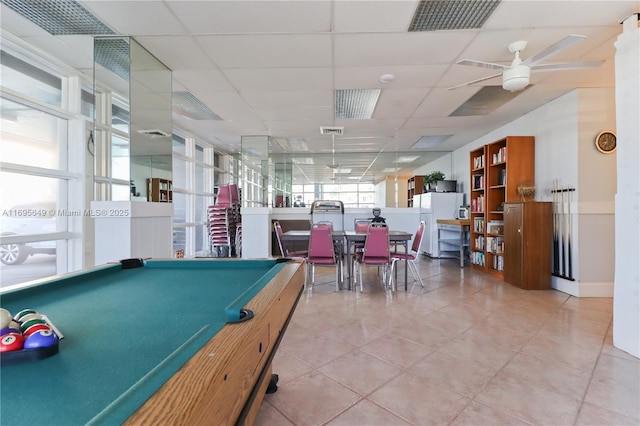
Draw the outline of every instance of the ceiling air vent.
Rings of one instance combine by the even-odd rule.
[[[420,31],[453,30],[464,29],[481,28],[502,0],[421,0],[418,5],[408,30],[409,32]]]
[[[344,131],[344,127],[322,127],[321,125],[320,129],[320,133],[323,135],[343,135]]]
[[[141,129],[143,130],[138,130],[138,133],[148,136],[151,138],[169,137],[172,136],[168,133],[162,130],[158,129]]]

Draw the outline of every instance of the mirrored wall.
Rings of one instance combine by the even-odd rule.
[[[170,202],[172,182],[172,78],[170,70],[131,37],[95,37],[94,42],[94,83],[95,105],[94,130],[95,146],[95,175],[101,177],[97,183],[97,199],[147,201]],[[154,187],[165,188],[166,192],[156,191]]]

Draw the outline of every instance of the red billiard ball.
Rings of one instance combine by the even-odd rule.
[[[35,324],[24,330],[22,334],[26,338],[30,335],[38,331],[43,330],[51,330],[51,328],[46,324]]]
[[[10,333],[5,335],[0,338],[0,352],[8,352],[23,349],[24,339],[22,335],[18,333]]]
[[[31,349],[38,348],[47,347],[55,345],[58,341],[57,336],[50,330],[39,330],[28,336],[24,342],[24,349]]]

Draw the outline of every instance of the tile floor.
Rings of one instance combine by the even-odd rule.
[[[426,288],[410,283],[409,291],[388,292],[379,283],[376,268],[364,268],[365,291],[335,291],[334,270],[326,267],[316,268],[316,285],[303,294],[273,363],[274,371],[280,378],[278,392],[266,396],[255,425],[504,425],[640,425],[640,360],[612,346],[612,298],[576,298],[557,291],[524,291],[468,267],[461,269],[455,260],[432,260],[424,257],[419,266]]]

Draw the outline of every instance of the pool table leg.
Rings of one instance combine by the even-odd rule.
[[[279,378],[280,377],[276,374],[272,374],[268,385],[266,390],[266,394],[270,394],[275,393],[278,389],[277,385]]]

